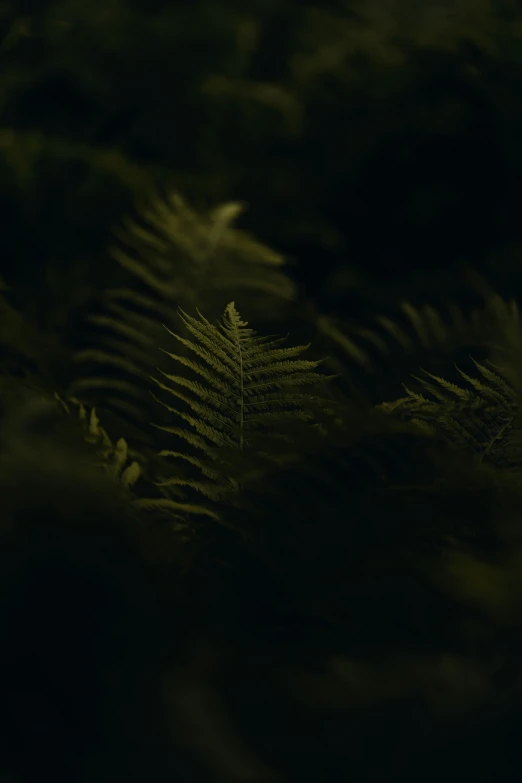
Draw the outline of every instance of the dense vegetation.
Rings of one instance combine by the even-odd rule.
[[[518,258],[522,241],[518,202],[522,10],[511,0],[420,4],[406,2],[234,3],[104,0],[1,3],[0,186],[3,213],[0,306],[0,440],[2,647],[1,778],[12,783],[32,781],[50,769],[56,781],[171,780],[234,781],[439,780],[442,775],[486,781],[519,779],[518,734],[522,717],[522,486],[522,336]]]

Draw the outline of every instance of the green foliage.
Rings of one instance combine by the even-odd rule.
[[[240,317],[233,301],[226,308],[220,323],[216,327],[199,313],[199,320],[180,310],[181,319],[191,339],[169,332],[191,355],[167,353],[169,357],[190,371],[189,375],[162,373],[167,382],[152,378],[157,386],[178,401],[177,408],[158,400],[180,422],[174,426],[157,426],[181,442],[187,451],[167,449],[159,454],[163,457],[173,457],[187,463],[199,473],[199,479],[176,475],[161,482],[160,486],[194,490],[211,500],[218,501],[240,492],[245,476],[225,475],[232,450],[242,451],[257,447],[259,432],[263,434],[264,449],[269,448],[271,440],[289,439],[284,426],[293,419],[304,421],[314,420],[309,407],[322,402],[319,397],[301,391],[302,387],[317,384],[331,378],[314,372],[321,362],[300,358],[308,346],[283,347],[286,338],[260,337]],[[223,449],[227,451],[227,459],[220,458]]]
[[[448,321],[444,320],[436,309],[428,305],[418,308],[406,301],[401,303],[400,310],[406,321],[406,330],[398,321],[382,315],[376,316],[375,321],[378,329],[356,327],[352,332],[358,343],[342,332],[331,318],[324,316],[317,316],[317,327],[320,333],[328,337],[344,351],[350,359],[355,361],[365,369],[369,370],[374,367],[371,358],[364,348],[360,338],[383,354],[390,353],[390,349],[398,346],[403,353],[411,354],[416,345],[423,351],[435,348],[436,350],[453,349],[460,343],[464,343],[474,336],[478,337],[480,333],[479,313],[474,312],[468,319],[460,308],[453,306],[450,310]]]
[[[160,298],[162,286],[153,275],[147,296],[139,289],[127,300],[135,305],[141,295],[151,307],[147,320],[124,323],[122,312],[119,333],[130,338],[124,349],[144,336],[140,375],[145,393],[154,385],[153,441],[160,453],[154,461],[125,437],[115,443],[100,424],[96,410],[80,397],[55,396],[65,413],[77,413],[80,437],[91,449],[88,464],[102,466],[131,503],[143,535],[143,545],[163,607],[185,593],[191,610],[202,597],[214,623],[239,611],[241,618],[267,612],[271,621],[261,630],[272,638],[279,611],[303,617],[305,624],[319,623],[321,676],[314,676],[308,665],[289,676],[291,704],[302,704],[317,719],[316,710],[337,711],[341,722],[375,709],[388,709],[412,698],[423,712],[440,720],[466,717],[476,710],[505,710],[505,700],[491,681],[503,649],[503,636],[516,628],[521,599],[518,550],[506,561],[505,550],[521,540],[517,518],[522,498],[510,472],[518,467],[516,445],[518,391],[505,374],[517,353],[516,309],[497,298],[484,313],[467,319],[462,311],[449,325],[434,309],[403,308],[411,331],[385,317],[378,321],[385,339],[372,341],[379,349],[395,343],[412,357],[429,346],[442,353],[455,336],[465,342],[471,332],[503,365],[501,370],[489,360],[475,362],[476,375],[458,369],[461,384],[429,372],[418,378],[425,395],[407,389],[405,398],[376,406],[327,393],[333,376],[317,372],[324,359],[302,358],[311,345],[286,346],[286,338],[254,332],[230,301],[218,323],[179,307],[178,331],[154,317],[153,296]],[[5,459],[15,473],[25,459],[32,472],[42,470],[40,455],[47,455],[45,436],[28,450],[15,414],[8,407],[0,440],[16,443]],[[360,355],[323,321],[323,333],[357,360]],[[357,646],[382,650],[387,662],[360,659]],[[66,467],[63,461],[46,459],[45,478]],[[69,468],[81,473],[84,457],[78,452]],[[479,458],[466,460],[450,446],[467,449]],[[39,429],[42,411],[35,405],[31,427]],[[111,396],[101,393],[103,414],[111,408]],[[427,640],[436,647],[430,656],[419,654]],[[197,234],[181,228],[187,248]],[[481,653],[476,657],[468,652],[473,644]],[[175,302],[174,287],[165,298]],[[154,341],[161,329],[166,341]],[[163,311],[174,326],[168,305]],[[126,383],[134,390],[131,372]]]
[[[113,176],[134,195],[141,195],[150,185],[150,172],[129,160],[125,155],[114,149],[94,148],[90,145],[69,141],[65,138],[50,137],[36,131],[18,132],[12,128],[4,127],[0,129],[0,150],[16,188],[22,190],[31,189],[34,197],[35,193],[35,173],[51,166],[55,168],[71,161],[85,165],[86,170],[91,169],[94,175],[100,173]]]
[[[141,475],[141,468],[139,462],[135,460],[129,461],[129,451],[126,439],[120,438],[114,445],[104,428],[100,427],[100,423],[94,408],[88,414],[84,405],[76,398],[68,399],[66,403],[55,393],[55,398],[67,414],[71,413],[70,406],[74,405],[77,409],[77,415],[85,431],[85,441],[95,447],[98,457],[102,460],[99,464],[107,473],[126,488],[132,488]]]
[[[375,779],[408,779],[418,757],[419,776],[437,780],[448,772],[447,759],[432,752],[452,740],[440,727],[450,718],[484,723],[470,740],[453,730],[452,769],[464,778],[478,777],[467,766],[479,746],[495,748],[479,779],[511,779],[498,738],[520,713],[520,566],[522,343],[518,305],[489,294],[479,310],[455,281],[455,264],[471,260],[479,269],[489,265],[504,294],[517,289],[519,215],[509,187],[520,179],[521,11],[511,2],[456,3],[454,9],[403,2],[327,2],[320,7],[282,2],[169,3],[162,0],[55,0],[33,7],[2,3],[0,168],[5,274],[0,300],[0,451],[3,531],[13,531],[13,548],[4,548],[5,605],[13,593],[8,576],[32,537],[48,553],[57,526],[74,562],[102,563],[112,522],[138,535],[156,598],[151,614],[160,618],[157,671],[177,669],[180,644],[202,618],[226,637],[222,659],[212,648],[210,670],[200,674],[187,641],[189,666],[178,669],[180,735],[210,766],[209,779],[267,778],[267,773],[233,737],[227,752],[227,717],[211,722],[200,682],[211,682],[245,734],[263,749],[266,724],[272,728],[275,761],[293,777],[338,780],[347,769]],[[136,199],[137,211],[118,224],[110,265],[104,250],[111,227]],[[87,781],[115,777],[93,763],[81,771]],[[98,690],[120,683],[119,667],[112,661]],[[300,259],[299,286],[286,274],[285,257]],[[155,753],[146,754],[138,778],[164,779],[146,766]],[[445,265],[446,275],[410,274],[413,269]],[[40,608],[70,597],[66,584]],[[175,763],[164,776],[192,777]],[[12,712],[30,714],[16,693]],[[188,618],[182,630],[176,608],[181,602]],[[67,605],[66,624],[82,614]],[[53,718],[52,703],[33,710]],[[305,735],[308,753],[294,752]],[[67,644],[48,656],[59,662]],[[319,374],[322,362],[337,376]]]
[[[210,2],[196,2],[177,9],[161,2],[153,11],[137,2],[91,3],[87,9],[74,0],[62,0],[23,10],[11,2],[4,3],[4,65],[0,86],[4,133],[2,143],[9,177],[2,190],[7,198],[14,179],[38,189],[38,205],[54,186],[57,177],[74,198],[67,225],[79,214],[90,214],[89,235],[82,239],[100,253],[106,238],[100,234],[112,209],[115,217],[144,174],[155,185],[174,179],[176,187],[198,203],[236,200],[238,192],[258,205],[249,228],[272,231],[266,240],[295,250],[309,241],[312,266],[315,248],[337,253],[350,245],[352,260],[371,261],[365,222],[357,216],[389,214],[389,197],[381,204],[378,188],[355,190],[346,183],[368,181],[367,163],[374,161],[383,143],[391,139],[388,156],[402,164],[402,153],[409,148],[419,168],[419,144],[430,135],[430,144],[420,152],[422,172],[439,144],[450,146],[449,165],[459,158],[458,144],[479,121],[483,108],[493,115],[507,155],[518,155],[517,87],[520,76],[520,15],[518,9],[498,2],[477,3],[471,12],[464,2],[450,11],[442,5],[416,7],[382,2],[296,6],[287,2],[257,4],[246,10],[229,1],[216,10]],[[428,204],[426,219],[431,228],[436,225],[430,214],[444,208],[446,188],[427,170],[423,181],[401,195],[394,180],[392,198],[402,216],[423,202]],[[75,231],[63,231],[61,236],[48,231],[45,261],[55,263],[58,253],[73,254]],[[8,246],[14,246],[19,225],[46,226],[36,211],[21,216],[9,226]],[[477,184],[458,182],[459,198],[452,210],[462,215],[460,205]],[[165,100],[164,84],[173,84],[173,100]],[[340,101],[347,109],[340,123],[337,110]],[[26,264],[33,257],[29,247],[23,253]],[[402,245],[397,255],[414,254]],[[458,257],[459,249],[445,251]]]
[[[99,344],[78,352],[74,360],[90,368],[89,377],[77,379],[71,387],[71,394],[87,394],[101,388],[116,391],[119,395],[108,399],[109,403],[139,421],[146,415],[145,387],[135,381],[146,381],[157,362],[154,351],[164,345],[164,334],[160,322],[172,326],[176,306],[191,309],[197,303],[215,318],[221,312],[222,302],[233,296],[248,302],[254,313],[267,313],[276,318],[283,306],[295,297],[294,285],[281,269],[285,259],[231,224],[243,209],[239,203],[222,204],[207,215],[199,214],[188,206],[179,194],[172,192],[166,201],[156,198],[142,212],[143,224],[128,220],[124,231],[116,231],[124,247],[115,247],[111,253],[127,274],[128,284],[108,291],[104,298],[104,313],[89,316],[89,322],[100,329]],[[113,375],[97,375],[95,366]]]
[[[283,257],[232,225],[244,209],[241,203],[225,203],[205,214],[199,214],[186,203],[179,193],[170,192],[166,200],[156,197],[140,212],[144,226],[131,220],[126,221],[125,230],[116,232],[123,245],[127,245],[129,250],[113,247],[112,255],[125,270],[138,279],[154,294],[169,301],[176,301],[185,307],[204,302],[208,308],[215,309],[215,301],[226,292],[234,291],[241,296],[245,290],[251,293],[250,307],[262,309],[278,299],[291,300],[294,296],[294,286],[281,269],[285,263]],[[112,296],[125,296],[125,292],[115,291]],[[256,296],[262,298],[256,304]]]
[[[474,309],[468,312],[453,303],[442,311],[430,305],[416,307],[406,300],[400,303],[398,315],[374,315],[369,324],[348,323],[338,318],[315,313],[314,318],[321,347],[332,354],[327,360],[330,367],[339,372],[342,378],[341,387],[345,393],[372,399],[394,393],[406,375],[422,361],[436,368],[446,368],[448,360],[459,360],[469,352],[483,349],[491,329],[485,309]]]
[[[423,377],[413,376],[419,386],[419,392],[404,385],[406,396],[377,406],[382,410],[403,420],[412,422],[455,448],[470,450],[479,463],[486,462],[502,470],[519,472],[522,458],[521,448],[520,391],[520,360],[522,345],[518,308],[515,302],[506,302],[496,294],[486,291],[488,298],[486,306],[479,315],[477,333],[482,335],[481,346],[486,356],[484,363],[471,359],[474,371],[466,372],[455,365],[456,374],[466,382],[467,386],[423,370]]]
[[[520,410],[516,394],[508,382],[491,367],[474,362],[480,377],[473,377],[457,368],[458,373],[469,384],[468,389],[426,372],[424,378],[415,378],[423,389],[431,395],[431,399],[405,387],[407,396],[390,403],[384,403],[379,406],[382,410],[413,422],[434,434],[438,434],[452,446],[469,449],[475,454],[479,462],[486,461],[502,469],[520,470],[522,457],[518,434],[520,427]]]

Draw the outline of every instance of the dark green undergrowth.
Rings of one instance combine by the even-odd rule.
[[[483,287],[483,301],[474,309],[448,301],[446,310],[390,302],[389,313],[359,325],[324,315],[289,281],[283,257],[234,226],[241,205],[229,202],[202,214],[177,193],[143,207],[143,223],[128,222],[112,255],[125,272],[125,285],[102,287],[90,313],[80,307],[75,320],[53,326],[52,308],[45,323],[18,305],[24,292],[1,292],[0,489],[2,496],[2,771],[9,780],[30,781],[46,766],[57,780],[172,779],[256,781],[354,777],[358,780],[440,779],[449,763],[456,776],[510,780],[517,771],[515,728],[521,719],[522,505],[520,441],[521,347],[518,306]]]

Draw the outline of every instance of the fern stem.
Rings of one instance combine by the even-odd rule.
[[[239,400],[240,408],[240,441],[239,446],[240,450],[243,450],[244,444],[244,413],[245,409],[244,396],[244,384],[243,357],[239,332],[238,332],[238,344],[240,363],[240,396]]]

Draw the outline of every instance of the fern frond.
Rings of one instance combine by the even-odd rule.
[[[246,435],[261,420],[256,408],[265,410],[268,418],[278,416],[278,408],[288,408],[301,412],[300,407],[307,402],[308,397],[295,391],[293,387],[320,383],[325,377],[312,372],[321,364],[320,360],[297,359],[309,346],[271,348],[269,342],[260,342],[256,334],[240,316],[233,303],[229,303],[219,326],[215,326],[201,315],[199,321],[180,310],[180,316],[189,333],[194,339],[183,338],[167,330],[201,361],[191,367],[214,388],[209,388],[193,380],[172,375],[166,376],[171,383],[170,387],[153,377],[154,382],[161,388],[186,403],[199,417],[198,427],[208,427],[208,434],[217,445],[231,445],[231,441],[242,449]],[[189,391],[190,395],[180,392],[179,386]],[[179,415],[187,421],[187,416],[178,411]],[[189,422],[196,428],[195,420]],[[174,353],[171,358],[180,359]]]
[[[468,384],[470,388],[463,388],[440,377],[424,372],[429,381],[422,378],[415,378],[432,398],[422,396],[405,387],[407,396],[390,403],[384,403],[378,406],[382,411],[418,424],[436,434],[450,445],[471,450],[480,461],[486,461],[502,469],[519,470],[522,466],[522,453],[520,433],[520,407],[517,395],[506,379],[496,372],[490,366],[474,361],[480,377],[473,377],[456,367],[459,374]]]
[[[77,353],[75,360],[90,372],[75,381],[68,392],[74,396],[91,397],[95,403],[100,398],[95,389],[103,389],[105,379],[128,380],[142,400],[143,423],[148,420],[146,409],[148,380],[158,362],[151,349],[164,349],[166,334],[161,325],[174,328],[174,315],[178,306],[186,309],[193,308],[196,302],[215,317],[221,314],[224,294],[228,301],[236,296],[245,296],[251,308],[260,313],[278,313],[277,304],[294,300],[295,286],[283,270],[284,258],[246,233],[236,229],[233,224],[243,207],[235,202],[221,205],[205,214],[193,210],[177,192],[171,192],[166,199],[154,196],[146,206],[141,208],[138,220],[125,220],[123,229],[114,230],[120,244],[111,249],[112,256],[129,275],[129,283],[106,293],[103,304],[104,312],[91,315],[88,320],[98,331],[95,345],[90,333],[88,346]],[[127,391],[122,386],[120,396],[112,398],[119,409],[128,413]],[[134,290],[132,280],[137,281],[140,291]],[[180,341],[185,353],[188,346]]]
[[[220,521],[219,515],[210,509],[199,505],[187,503],[177,502],[169,498],[143,499],[135,499],[134,504],[136,508],[148,510],[158,510],[165,511],[174,517],[184,521],[187,515],[207,516],[215,521]]]
[[[94,446],[97,454],[101,461],[98,465],[116,480],[120,482],[125,488],[130,489],[141,476],[142,469],[138,461],[131,457],[126,439],[120,438],[114,445],[105,429],[100,426],[100,421],[94,407],[89,411],[82,402],[75,398],[69,398],[65,401],[56,392],[54,397],[65,413],[70,414],[72,405],[76,408],[78,418],[82,425],[85,433],[84,437],[86,442]]]
[[[87,165],[92,171],[113,177],[137,196],[149,187],[153,176],[153,170],[138,165],[115,148],[101,148],[86,144],[71,142],[69,137],[65,136],[60,137],[52,136],[35,131],[22,131],[18,128],[0,127],[0,153],[18,186],[24,188],[33,182],[33,172],[43,165],[49,165],[53,171],[65,162],[71,161],[80,162]]]
[[[400,316],[396,319],[381,314],[374,318],[375,326],[351,326],[322,315],[316,317],[316,323],[319,333],[338,351],[334,360],[336,367],[342,366],[341,375],[353,386],[352,374],[360,368],[366,373],[375,373],[386,369],[386,378],[392,381],[392,375],[399,378],[415,364],[418,356],[422,355],[425,361],[427,352],[432,352],[435,358],[440,358],[441,354],[457,354],[464,349],[471,350],[484,343],[485,323],[484,313],[479,310],[466,314],[457,306],[450,306],[445,316],[430,306],[416,307],[404,300],[400,307]]]
[[[156,398],[161,405],[178,418],[180,426],[154,425],[163,431],[173,435],[194,449],[194,454],[168,449],[161,452],[164,457],[172,457],[196,469],[205,481],[177,474],[161,482],[160,486],[187,487],[215,501],[238,490],[240,480],[227,475],[227,461],[220,458],[220,452],[245,451],[258,433],[273,434],[274,441],[284,436],[286,423],[292,419],[312,422],[311,406],[327,404],[320,397],[299,391],[301,387],[317,384],[331,377],[315,372],[322,361],[299,358],[309,346],[281,347],[286,338],[260,337],[242,320],[233,302],[227,306],[220,321],[215,326],[198,312],[198,319],[179,309],[179,315],[189,337],[183,337],[166,328],[170,335],[195,356],[195,360],[169,353],[170,357],[192,371],[196,378],[163,373],[163,380],[152,376],[155,385],[179,403],[174,407],[163,399]]]
[[[209,304],[209,294],[217,289],[239,292],[243,288],[269,292],[272,297],[290,299],[294,298],[294,287],[288,277],[278,270],[285,264],[282,256],[233,226],[234,221],[243,210],[243,205],[236,203],[222,204],[205,215],[192,209],[178,192],[171,191],[165,200],[156,195],[141,213],[142,223],[131,220],[125,220],[125,230],[115,232],[122,245],[113,249],[113,257],[132,275],[138,278],[163,298],[174,298],[183,305],[197,301]],[[120,248],[128,246],[132,252],[127,252]]]

